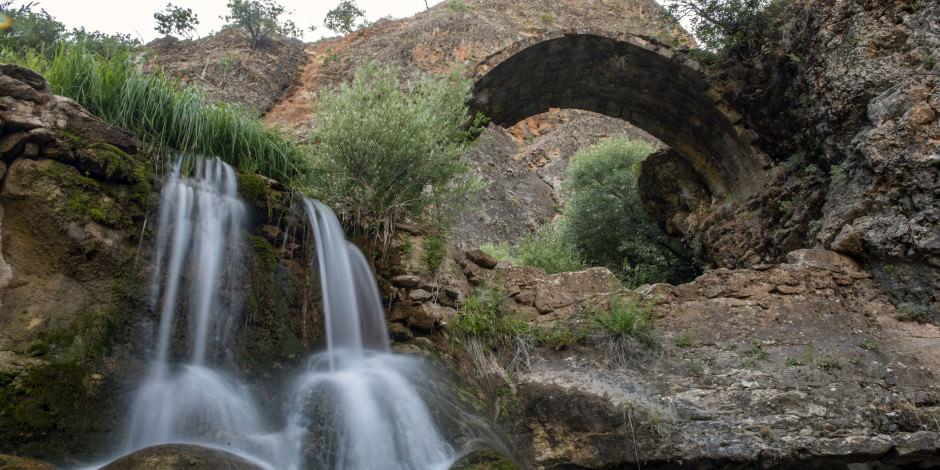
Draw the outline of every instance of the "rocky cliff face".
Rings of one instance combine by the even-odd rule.
[[[937,52],[940,42],[940,8],[936,2],[914,1],[899,2],[857,1],[794,2],[782,15],[782,23],[762,50],[745,60],[731,63],[717,75],[737,85],[732,100],[761,132],[761,145],[779,161],[778,174],[765,191],[748,200],[736,201],[701,218],[696,237],[710,258],[719,266],[743,266],[782,258],[788,250],[802,246],[824,246],[863,260],[896,301],[917,304],[932,311],[935,322],[940,281],[938,207],[940,144],[940,96],[937,91]]]

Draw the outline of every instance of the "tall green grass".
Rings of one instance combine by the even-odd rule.
[[[291,185],[307,174],[308,158],[297,144],[275,131],[265,127],[259,120],[238,108],[225,104],[210,103],[202,92],[191,86],[185,87],[176,81],[159,74],[144,74],[135,68],[130,53],[122,52],[109,57],[94,53],[81,43],[63,43],[51,54],[32,52],[17,54],[4,49],[0,55],[3,62],[16,63],[33,69],[45,76],[55,93],[72,98],[91,112],[112,124],[132,131],[157,154],[164,154],[172,151],[218,157],[245,172],[257,173]]]

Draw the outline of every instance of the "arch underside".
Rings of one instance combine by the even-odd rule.
[[[476,81],[472,106],[484,113],[496,124],[509,126],[525,118],[556,108],[576,108],[621,118],[652,134],[668,145],[698,172],[712,194],[743,193],[759,186],[764,169],[768,166],[768,158],[750,144],[754,137],[739,124],[740,116],[725,105],[700,72],[665,48],[641,39],[613,38],[595,34],[568,34],[535,43],[503,58],[496,56],[497,63]]]

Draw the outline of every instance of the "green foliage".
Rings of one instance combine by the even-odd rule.
[[[129,54],[121,52],[109,58],[89,50],[82,44],[62,43],[50,57],[34,52],[20,55],[5,50],[2,59],[34,69],[45,76],[55,93],[73,98],[91,112],[114,125],[130,130],[159,154],[174,150],[188,153],[218,156],[242,171],[258,173],[278,180],[288,185],[295,183],[309,166],[307,157],[298,146],[278,133],[267,128],[258,120],[242,110],[223,104],[211,104],[196,87],[183,87],[176,81],[160,75],[145,75],[136,69]]]
[[[14,0],[2,0],[0,4],[0,10],[6,14],[12,22],[11,26],[0,35],[0,48],[21,54],[30,51],[41,50],[52,47],[66,37],[66,27],[49,14],[45,9],[33,10],[34,3],[30,2],[18,7],[13,6]]]
[[[549,27],[555,24],[556,20],[555,16],[551,14],[546,13],[546,14],[541,15],[540,19],[542,23],[545,27]]]
[[[328,12],[324,20],[324,25],[329,29],[335,32],[346,34],[351,33],[355,28],[356,21],[363,19],[366,12],[358,7],[354,0],[343,0],[333,9]]]
[[[815,360],[815,349],[813,343],[809,343],[806,350],[803,355],[797,358],[790,357],[786,357],[785,361],[785,365],[789,367],[800,367],[809,364],[813,363]]]
[[[690,335],[685,332],[683,332],[676,336],[675,341],[675,345],[680,348],[689,348],[693,346],[693,341]]]
[[[639,195],[637,179],[641,163],[654,148],[645,143],[618,137],[607,139],[577,154],[568,170],[565,188],[570,195],[562,226],[565,238],[569,240],[578,256],[588,265],[608,267],[630,287],[653,282],[683,282],[697,273],[691,256],[680,243],[666,236],[644,211]]]
[[[457,319],[454,325],[454,333],[457,338],[477,338],[489,347],[493,349],[510,344],[517,336],[531,333],[527,322],[514,317],[511,311],[505,308],[506,293],[501,289],[493,286],[481,285],[467,298],[465,303],[458,311]]]
[[[461,0],[449,0],[447,3],[447,7],[451,10],[458,13],[465,13],[470,11],[470,7],[466,3],[465,1]]]
[[[542,268],[549,274],[578,271],[586,267],[577,255],[561,230],[551,225],[546,225],[534,236],[528,237],[521,242],[517,250],[515,258],[520,265]]]
[[[140,45],[139,41],[126,34],[108,34],[97,31],[87,31],[84,27],[67,31],[64,25],[53,17],[44,9],[35,10],[36,2],[28,2],[16,7],[13,0],[0,0],[0,9],[10,18],[11,26],[0,34],[0,48],[7,54],[22,55],[32,53],[47,55],[54,53],[61,43],[78,43],[90,50],[109,57],[120,52],[125,52]]]
[[[446,236],[443,231],[439,231],[424,238],[424,259],[425,265],[430,273],[435,273],[442,263],[446,253]]]
[[[513,264],[518,264],[517,260],[512,255],[512,249],[508,243],[501,242],[497,244],[488,243],[481,246],[480,249],[484,253],[500,262],[507,262]]]
[[[760,344],[756,344],[755,347],[750,350],[744,352],[744,366],[751,368],[755,367],[757,362],[766,359],[768,355],[767,351]]]
[[[595,312],[595,321],[605,332],[614,337],[630,337],[646,345],[652,345],[655,341],[655,337],[652,320],[652,315],[650,306],[638,298],[615,295],[611,299],[611,305],[609,310]]]
[[[545,225],[536,235],[524,238],[515,250],[505,242],[497,244],[484,244],[480,248],[483,252],[500,261],[522,266],[529,266],[541,268],[549,274],[578,271],[584,269],[585,265],[578,257],[561,230],[552,225]]]
[[[291,19],[281,19],[282,15],[288,13],[283,5],[273,0],[229,0],[227,4],[230,13],[222,18],[229,24],[227,25],[241,27],[248,33],[251,39],[251,47],[256,50],[270,34],[276,33],[291,37],[297,37],[301,35],[301,31]]]
[[[877,351],[877,347],[874,342],[867,338],[865,339],[859,343],[859,347],[864,350],[869,351]]]
[[[772,3],[772,0],[665,0],[663,3],[671,16],[677,20],[685,20],[689,22],[692,32],[700,44],[708,51],[727,54],[744,46],[759,37],[768,25],[767,16],[761,13]]]
[[[196,27],[199,23],[198,16],[189,8],[181,7],[168,3],[163,11],[154,13],[153,16],[157,23],[156,30],[159,33],[165,35],[172,35],[177,34],[190,40]]]
[[[317,107],[318,125],[311,138],[316,143],[315,176],[310,192],[342,213],[353,230],[389,242],[396,222],[408,218],[422,218],[432,206],[441,207],[446,202],[460,199],[472,189],[464,177],[466,167],[458,158],[467,145],[464,135],[468,114],[466,103],[470,95],[470,83],[458,71],[446,76],[420,75],[406,84],[400,83],[397,69],[370,64],[358,70],[352,82],[323,93]]]
[[[929,311],[928,306],[907,303],[898,305],[896,319],[900,321],[924,323],[927,321],[927,315]]]

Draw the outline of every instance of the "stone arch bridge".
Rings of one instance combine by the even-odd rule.
[[[754,145],[758,135],[743,124],[742,117],[722,97],[722,92],[708,81],[700,64],[687,55],[649,38],[623,33],[610,33],[588,30],[568,30],[523,40],[488,57],[472,70],[475,86],[471,107],[486,114],[496,124],[510,126],[523,119],[556,108],[577,108],[624,119],[660,139],[673,150],[667,155],[659,155],[663,168],[641,181],[650,190],[671,194],[645,201],[668,219],[668,213],[692,211],[690,198],[701,200],[704,196],[748,193],[762,185],[764,172],[771,164],[769,158]]]

